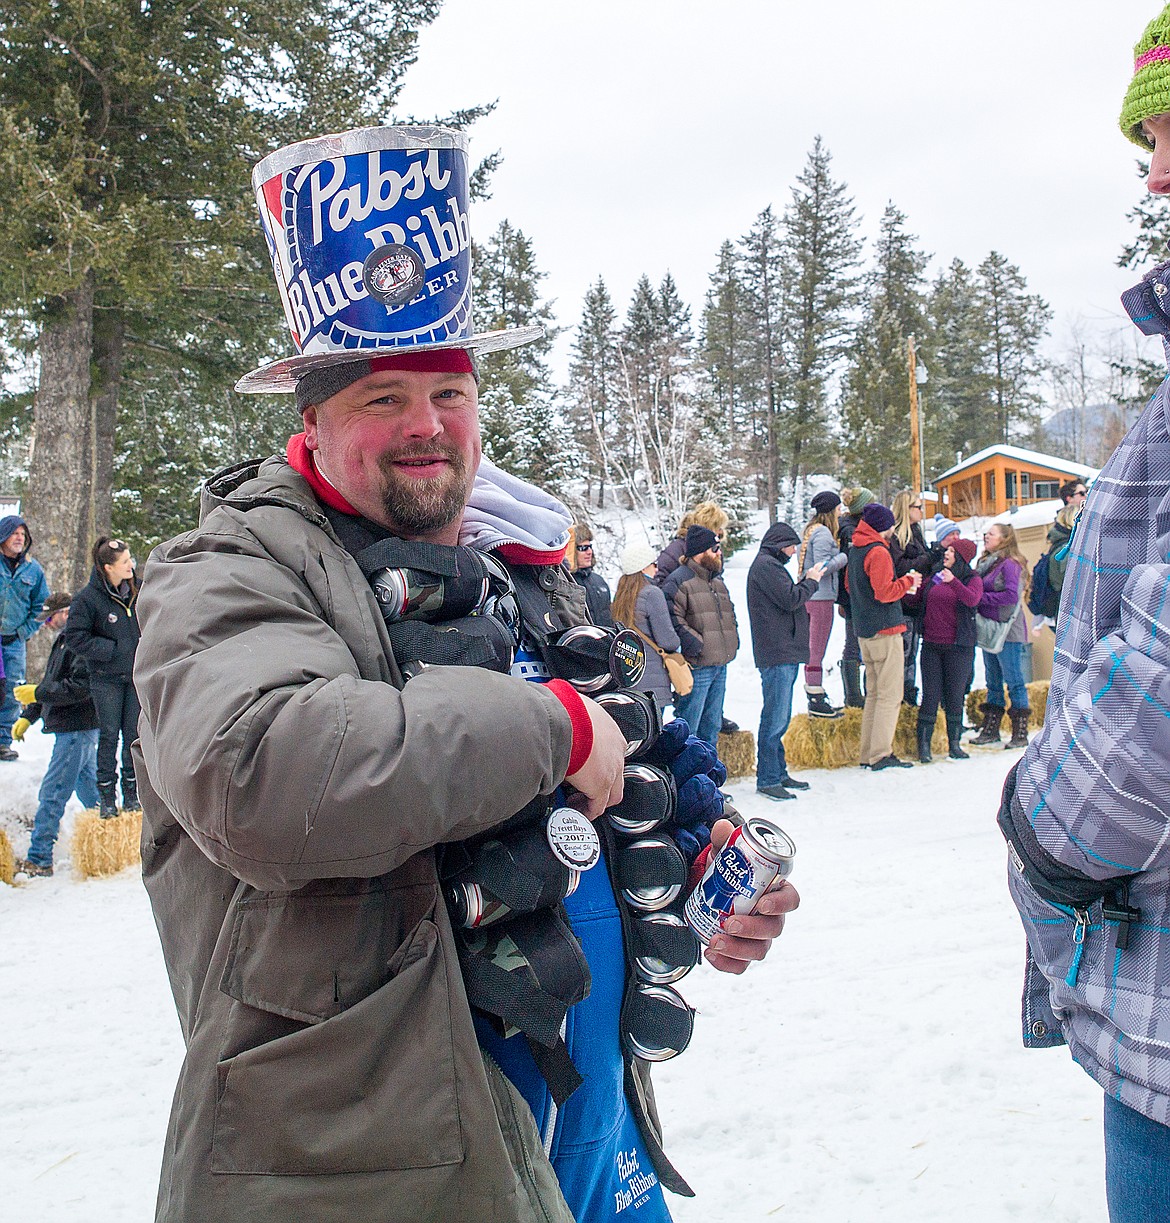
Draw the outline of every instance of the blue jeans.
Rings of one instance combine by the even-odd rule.
[[[676,716],[686,721],[692,733],[713,746],[717,746],[717,740],[723,717],[723,707],[726,684],[726,665],[692,668],[693,688],[688,695],[677,700],[675,708]]]
[[[1,647],[5,677],[0,686],[3,690],[0,702],[0,746],[9,746],[11,742],[11,727],[20,715],[21,706],[13,694],[14,687],[25,681],[26,655],[26,645],[24,641],[18,640]]]
[[[97,759],[97,779],[99,785],[114,786],[118,778],[118,744],[121,737],[121,773],[124,797],[127,783],[135,784],[135,777],[131,749],[136,738],[140,706],[131,680],[90,679],[90,694],[98,715],[100,726]]]
[[[1004,687],[1006,683],[1011,709],[1026,709],[1030,707],[1024,672],[1025,653],[1028,644],[1021,642],[1006,642],[1000,654],[983,653],[989,705],[1004,707]]]
[[[782,738],[791,720],[793,692],[799,669],[798,664],[781,664],[760,670],[763,695],[763,706],[759,727],[757,750],[757,787],[781,785],[788,775]]]
[[[54,846],[66,803],[74,792],[86,808],[98,806],[98,793],[96,783],[96,752],[99,730],[89,730],[57,733],[51,758],[39,790],[38,804],[28,857],[29,861],[45,866],[52,866]]]
[[[1104,1111],[1104,1125],[1106,1168],[1106,1190],[1110,1223],[1165,1223],[1170,1217],[1170,1128],[1152,1120],[1106,1095]]]

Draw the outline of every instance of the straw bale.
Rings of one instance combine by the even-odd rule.
[[[15,875],[15,857],[10,840],[4,831],[0,828],[0,882],[10,885],[14,885]]]
[[[729,779],[739,779],[754,774],[756,765],[755,740],[752,732],[740,730],[729,734],[721,732],[718,736],[718,756],[727,769]]]
[[[1050,681],[1040,680],[1029,683],[1027,687],[1031,712],[1029,723],[1030,729],[1037,730],[1043,727],[1045,718]],[[978,725],[982,720],[981,706],[986,700],[986,689],[972,689],[968,695],[966,704],[967,718],[969,722]]]
[[[860,757],[862,710],[848,707],[840,719],[814,718],[804,714],[794,717],[784,737],[786,761],[791,771],[820,768],[831,769],[858,766]],[[917,758],[917,708],[902,705],[900,709],[893,750],[900,758],[913,760]],[[932,738],[932,747],[935,754],[945,754],[948,748],[945,720],[941,716],[937,719]]]
[[[117,818],[102,820],[94,809],[79,812],[74,824],[71,849],[73,862],[78,873],[83,878],[112,876],[129,866],[140,864],[140,842],[142,826],[142,812],[121,812]]]

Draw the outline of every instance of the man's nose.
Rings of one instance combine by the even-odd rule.
[[[425,395],[410,400],[401,418],[402,429],[405,437],[412,439],[427,439],[435,437],[443,431],[442,417],[436,405]]]

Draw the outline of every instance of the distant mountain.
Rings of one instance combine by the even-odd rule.
[[[1090,466],[1101,467],[1139,416],[1144,405],[1122,404],[1107,402],[1078,408],[1064,408],[1057,411],[1040,425],[1038,441],[1040,449]]]

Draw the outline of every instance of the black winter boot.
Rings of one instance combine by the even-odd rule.
[[[1028,726],[1030,715],[1030,708],[1018,709],[1014,708],[1009,711],[1011,730],[1011,740],[1005,745],[1007,750],[1026,747],[1028,743]]]
[[[836,719],[841,717],[843,711],[839,708],[832,706],[823,688],[806,688],[808,710],[809,716],[828,719]]]
[[[136,779],[123,776],[121,785],[123,802],[122,803],[122,810],[126,812],[137,812],[141,810],[141,804],[138,797]]]
[[[931,763],[933,759],[932,748],[933,726],[920,719],[917,724],[917,746],[919,762],[924,764]]]
[[[852,708],[864,708],[864,697],[861,676],[861,663],[856,660],[843,659],[841,664],[841,668],[845,699],[845,706]]]
[[[950,759],[962,760],[970,758],[968,753],[963,750],[961,737],[964,729],[964,721],[962,713],[955,715],[948,715],[946,720],[949,746],[948,755]]]
[[[99,818],[104,819],[116,818],[119,814],[116,801],[115,788],[115,782],[98,784],[99,798]]]
[[[1000,743],[1000,728],[1005,709],[1001,707],[983,703],[981,707],[984,717],[983,723],[979,733],[971,742],[975,745],[983,746]]]

